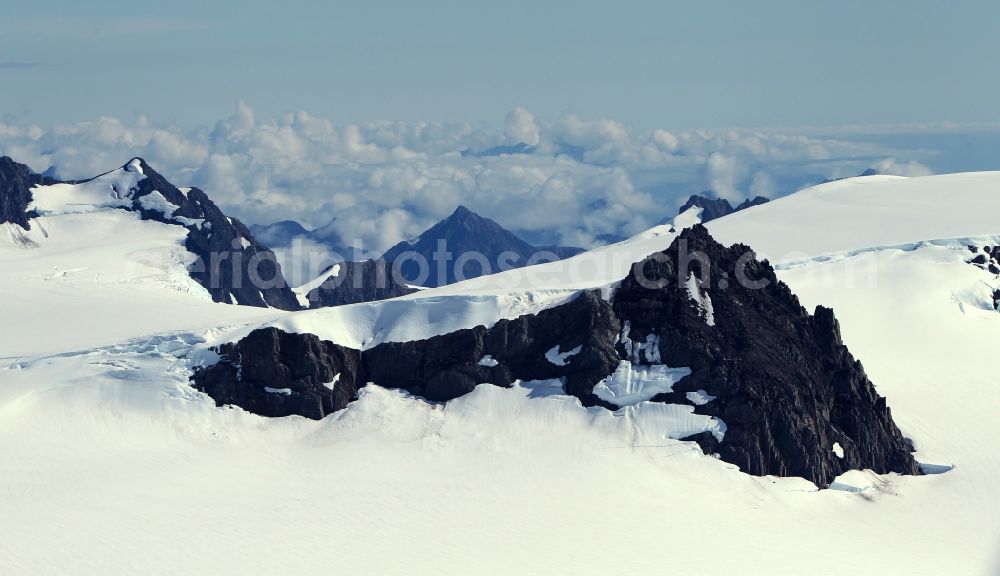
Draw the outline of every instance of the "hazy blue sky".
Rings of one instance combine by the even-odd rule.
[[[246,99],[261,116],[302,109],[342,122],[420,119],[498,123],[517,104],[550,118],[572,111],[590,117],[612,117],[642,127],[685,128],[827,126],[846,124],[1000,121],[1000,33],[1000,1],[863,1],[817,2],[789,1],[524,1],[368,0],[361,2],[280,2],[176,0],[148,5],[133,1],[24,1],[4,2],[0,24],[0,120],[45,124],[90,119],[101,114],[128,116],[141,112],[161,121],[208,123],[230,114],[237,99]]]

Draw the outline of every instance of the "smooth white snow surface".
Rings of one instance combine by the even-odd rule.
[[[871,377],[928,470],[949,472],[910,478],[852,470],[823,492],[801,479],[751,477],[677,439],[689,431],[709,431],[714,421],[691,413],[692,407],[641,403],[615,411],[583,408],[555,382],[524,383],[507,390],[486,385],[443,406],[370,385],[348,409],[318,422],[300,418],[264,419],[236,409],[222,409],[187,385],[190,367],[218,360],[206,347],[266,324],[311,331],[359,346],[495,321],[567,301],[580,288],[608,286],[627,273],[630,263],[667,246],[674,235],[664,226],[581,260],[606,263],[591,280],[560,279],[570,260],[426,291],[393,301],[297,313],[214,304],[184,276],[183,228],[147,222],[109,208],[77,210],[74,197],[48,198],[53,215],[38,219],[29,233],[6,225],[0,231],[0,469],[0,565],[4,574],[309,574],[327,572],[370,574],[940,574],[991,575],[1000,573],[1000,452],[995,441],[1000,399],[996,363],[1000,316],[991,306],[998,278],[968,264],[967,240],[995,244],[1000,238],[1000,176],[993,173],[833,183],[709,223],[711,231],[727,242],[744,241],[771,259],[805,306],[828,305],[835,309],[845,341]],[[633,359],[651,363],[656,335],[634,343],[623,329]],[[150,252],[168,255],[151,263],[136,256]]]

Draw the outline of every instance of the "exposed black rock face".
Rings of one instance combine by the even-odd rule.
[[[746,199],[734,208],[727,199],[707,197],[708,192],[703,195],[691,195],[678,211],[678,215],[693,207],[697,207],[702,208],[701,219],[702,223],[717,219],[735,212],[766,203],[770,200],[762,196],[758,196],[752,199]],[[664,219],[661,224],[667,223],[669,219]]]
[[[432,227],[411,242],[402,242],[389,249],[383,256],[386,261],[399,266],[402,276],[408,283],[431,287],[435,287],[500,271],[560,259],[563,255],[579,253],[580,249],[562,248],[557,251],[530,245],[492,220],[480,216],[463,206],[459,206],[452,215]],[[446,257],[438,253],[441,246],[450,254]],[[422,268],[420,261],[428,265]]]
[[[220,404],[234,404],[254,413],[269,416],[301,415],[316,420],[347,406],[359,388],[357,377],[365,377],[360,362],[360,352],[322,341],[314,335],[289,334],[276,329],[256,330],[237,344],[226,344],[219,349],[222,360],[218,365],[199,372],[196,378],[197,387],[211,396]]]
[[[502,320],[489,329],[478,327],[420,341],[382,344],[362,353],[369,380],[390,387],[400,387],[431,400],[447,400],[467,393],[478,384],[487,382],[508,387],[514,380],[563,379],[568,392],[579,397],[588,405],[603,404],[592,392],[594,385],[613,371],[619,362],[614,346],[620,328],[609,303],[603,300],[598,292],[584,292],[574,300],[561,306],[511,320]],[[559,352],[568,352],[577,348],[581,349],[563,365],[552,364],[545,354],[556,347]],[[486,357],[492,358],[493,362],[481,362]]]
[[[367,260],[355,262],[342,262],[336,265],[338,272],[330,276],[318,287],[307,293],[310,308],[317,308],[388,299],[412,293],[416,290],[398,282],[398,274],[394,275],[385,260]],[[322,274],[329,274],[329,268]]]
[[[35,173],[26,165],[15,162],[11,158],[4,156],[0,158],[0,223],[10,222],[28,230],[30,229],[30,219],[37,215],[27,209],[32,199],[31,188],[38,185],[48,185],[58,183],[54,179]]]
[[[918,473],[910,444],[896,428],[884,399],[878,395],[861,366],[842,343],[838,325],[831,310],[819,306],[811,317],[766,262],[757,262],[748,246],[736,245],[726,248],[714,241],[700,224],[682,233],[677,242],[685,242],[680,254],[699,253],[705,257],[691,262],[687,272],[675,245],[662,256],[642,262],[643,278],[663,285],[654,291],[631,276],[624,280],[614,297],[616,315],[630,321],[633,342],[653,333],[659,337],[661,358],[666,365],[691,367],[693,373],[676,384],[672,393],[657,399],[669,402],[681,402],[687,392],[703,390],[717,399],[695,408],[695,412],[718,417],[728,426],[722,443],[702,447],[747,472],[760,475],[801,476],[824,486],[847,469],[868,468],[881,472]],[[698,290],[705,302],[711,302],[711,324],[703,308],[692,305],[690,290]],[[844,451],[841,459],[831,450],[836,442]]]
[[[499,321],[493,328],[477,327],[427,339],[403,343],[386,343],[361,352],[326,342],[310,334],[289,334],[275,328],[258,329],[237,343],[228,343],[219,348],[220,363],[198,371],[193,375],[194,386],[210,395],[219,405],[232,404],[265,416],[300,415],[316,419],[347,406],[362,385],[372,381],[385,387],[403,389],[432,401],[446,401],[464,395],[483,382],[508,387],[516,380],[565,378],[567,390],[576,391],[589,404],[603,404],[590,393],[594,385],[612,371],[619,361],[614,348],[619,326],[610,305],[595,292],[585,292],[572,302],[534,315]],[[581,351],[562,367],[547,361],[545,353],[555,347],[564,353],[580,345]],[[328,385],[339,374],[336,385]]]
[[[684,231],[669,249],[637,264],[608,303],[598,292],[583,292],[574,301],[536,314],[414,342],[383,344],[362,352],[344,349],[310,335],[289,335],[272,328],[260,330],[238,343],[221,347],[222,362],[193,375],[194,385],[222,404],[233,404],[267,415],[299,414],[315,418],[346,406],[359,386],[369,382],[405,390],[430,400],[443,401],[461,396],[483,382],[507,387],[516,380],[562,379],[566,391],[586,404],[615,408],[594,394],[595,385],[612,373],[622,360],[644,365],[658,360],[670,366],[691,368],[692,374],[653,401],[690,404],[685,393],[702,390],[716,399],[695,407],[695,412],[721,419],[728,427],[721,442],[709,433],[692,438],[706,450],[754,475],[802,476],[824,487],[846,469],[867,468],[880,472],[918,473],[911,446],[895,426],[887,405],[841,340],[839,328],[831,310],[819,307],[811,317],[766,262],[757,262],[747,246],[721,247],[701,225]],[[658,353],[636,354],[632,347],[643,341]],[[333,391],[322,384],[335,373],[344,373]],[[549,352],[568,353],[564,362],[551,362]],[[833,452],[836,444],[842,449],[843,458]]]

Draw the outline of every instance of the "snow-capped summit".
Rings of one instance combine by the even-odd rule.
[[[36,174],[8,159],[0,163],[0,222],[11,222],[28,229],[34,220],[45,225],[50,220],[79,215],[98,214],[122,210],[135,214],[141,220],[181,227],[186,231],[183,245],[193,256],[187,271],[217,302],[293,310],[298,309],[298,302],[285,282],[274,254],[255,240],[250,231],[238,220],[226,216],[204,192],[196,188],[179,190],[141,158],[135,157],[117,169],[87,180],[59,182]]]

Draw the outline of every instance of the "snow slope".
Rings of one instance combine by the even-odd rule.
[[[726,244],[742,242],[750,245],[763,257],[779,264],[826,255],[837,255],[876,247],[901,246],[923,241],[986,236],[1000,233],[1000,172],[951,174],[911,178],[888,176],[871,176],[845,179],[813,187],[709,223],[708,227],[717,240]]]
[[[678,431],[698,424],[677,408],[639,403],[616,412],[584,408],[549,383],[525,383],[508,391],[488,386],[446,405],[434,405],[373,386],[346,410],[319,422],[298,418],[269,420],[232,409],[221,409],[185,384],[190,365],[213,360],[204,347],[265,323],[322,332],[344,343],[399,339],[546,307],[570,297],[576,288],[609,286],[648,252],[665,248],[673,237],[667,226],[581,258],[595,267],[591,278],[569,278],[571,259],[381,302],[290,314],[215,304],[170,282],[177,269],[128,265],[133,250],[175,250],[183,261],[180,232],[115,211],[50,217],[24,238],[9,230],[0,234],[0,316],[8,320],[0,337],[0,561],[4,574],[245,574],[338,572],[371,574],[995,574],[1000,572],[1000,451],[993,440],[1000,399],[995,363],[1000,321],[990,295],[1000,280],[969,264],[965,242],[999,242],[998,175],[993,173],[906,179],[866,179],[825,185],[712,222],[709,229],[727,242],[742,240],[770,257],[806,306],[833,305],[847,342],[888,402],[901,429],[916,441],[918,459],[938,474],[910,478],[854,471],[841,477],[836,490],[818,491],[805,480],[750,477],[676,439]]]

